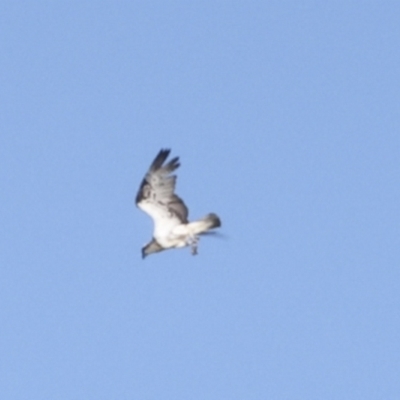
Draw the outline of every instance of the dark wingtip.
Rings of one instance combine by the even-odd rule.
[[[162,149],[160,150],[158,155],[162,155],[161,154],[166,157],[170,154],[171,150],[172,149],[164,148],[166,149]]]
[[[210,213],[208,216],[212,223],[211,229],[217,228],[222,226],[221,221],[219,217],[214,213]]]
[[[169,161],[165,166],[166,170],[170,172],[172,172],[176,170],[180,166],[179,157],[175,157]]]
[[[151,170],[156,170],[162,167],[163,164],[168,157],[170,153],[171,150],[169,149],[161,149],[155,158],[153,162],[150,167]]]

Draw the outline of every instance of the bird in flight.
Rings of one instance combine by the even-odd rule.
[[[178,248],[190,246],[192,255],[197,254],[198,243],[200,235],[209,233],[210,230],[221,226],[221,222],[218,216],[212,212],[201,219],[191,222],[188,221],[188,209],[182,199],[175,194],[176,176],[171,174],[180,166],[178,157],[172,158],[169,162],[165,163],[170,153],[170,149],[161,149],[152,163],[141,184],[136,197],[136,205],[153,219],[154,227],[153,237],[151,241],[142,248],[142,259],[150,254],[169,249]]]

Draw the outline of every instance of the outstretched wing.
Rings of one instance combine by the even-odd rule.
[[[188,209],[184,203],[175,193],[176,175],[170,175],[180,166],[178,157],[173,158],[167,164],[163,165],[170,153],[169,149],[162,149],[158,154],[151,165],[142,182],[136,197],[136,203],[138,207],[149,215],[153,219],[155,227],[154,236],[167,235],[172,228],[183,223],[187,223],[188,213]]]

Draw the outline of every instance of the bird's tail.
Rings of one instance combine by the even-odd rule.
[[[191,228],[193,234],[196,235],[204,233],[212,229],[213,229],[217,228],[221,226],[221,222],[219,217],[215,214],[214,213],[210,213],[200,220],[189,223],[190,228]]]

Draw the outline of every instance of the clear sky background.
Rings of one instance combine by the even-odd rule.
[[[141,399],[341,399],[400,399],[400,3],[396,1],[201,1],[73,1],[44,2],[2,1],[0,7],[0,399]],[[141,260],[140,249],[151,237],[152,221],[133,204],[142,177],[160,148],[170,148],[181,160],[177,189],[195,219],[213,210],[222,218],[221,238],[202,238],[196,258],[186,249],[164,252]]]

